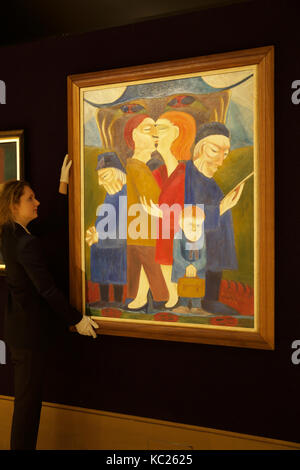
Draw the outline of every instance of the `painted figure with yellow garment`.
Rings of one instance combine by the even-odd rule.
[[[149,202],[151,201],[155,204],[159,202],[160,188],[147,164],[156,148],[157,136],[154,120],[146,115],[138,115],[127,122],[124,132],[124,136],[129,147],[133,148],[133,156],[127,160],[126,170],[127,176],[127,290],[127,299],[132,299],[126,306],[130,309],[140,309],[147,306],[147,298],[149,287],[153,298],[154,305],[158,308],[163,306],[169,297],[167,286],[160,265],[155,261],[156,239],[156,223],[143,209],[140,202],[141,198]]]

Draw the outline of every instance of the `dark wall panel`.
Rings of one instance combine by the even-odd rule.
[[[291,363],[291,343],[300,337],[298,296],[299,249],[297,225],[299,217],[299,139],[300,107],[291,102],[291,82],[300,78],[298,22],[300,9],[296,2],[277,2],[265,1],[208,10],[183,16],[172,17],[89,34],[45,40],[28,44],[0,48],[0,79],[5,81],[7,89],[7,104],[0,107],[0,130],[25,129],[25,175],[32,185],[41,204],[39,221],[32,224],[32,231],[42,235],[49,263],[59,284],[68,295],[68,227],[67,210],[58,217],[52,213],[56,201],[60,167],[67,149],[67,96],[66,79],[69,74],[82,73],[269,45],[275,45],[276,75],[275,84],[276,236],[276,351],[266,351],[104,336],[95,340],[68,333],[59,340],[49,360],[44,400],[228,430],[293,441],[300,441],[299,427],[296,418],[300,408],[297,392],[299,387],[300,367]],[[8,356],[8,363],[0,366],[0,394],[13,395],[12,369]],[[0,340],[3,336],[3,313],[5,297],[5,281],[0,278]],[[43,232],[42,228],[46,222],[52,223],[52,230]]]

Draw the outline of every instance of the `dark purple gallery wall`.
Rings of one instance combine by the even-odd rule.
[[[39,222],[32,224],[32,231],[42,234],[49,263],[61,288],[68,294],[68,223],[66,211],[57,216],[52,212],[56,202],[60,167],[67,149],[67,75],[74,74],[271,45],[275,45],[275,137],[276,183],[276,350],[271,351],[104,336],[95,340],[70,333],[59,340],[49,360],[44,400],[84,407],[111,411],[294,441],[300,441],[299,427],[296,417],[300,411],[298,392],[300,384],[300,367],[291,363],[292,341],[300,339],[299,276],[299,238],[297,222],[299,218],[299,155],[300,106],[291,102],[291,83],[300,78],[298,18],[300,9],[296,2],[280,2],[281,6],[265,0],[178,16],[82,35],[48,39],[42,41],[0,49],[0,79],[5,81],[7,89],[7,104],[0,106],[0,130],[24,129],[25,149],[25,177],[32,185],[41,204]],[[8,363],[0,366],[0,395],[13,395],[12,370],[8,354]],[[3,306],[5,299],[5,281],[0,278],[0,340],[3,336]],[[51,231],[40,230],[45,222],[50,223]]]

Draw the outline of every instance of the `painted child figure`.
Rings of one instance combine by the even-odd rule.
[[[179,220],[180,229],[175,235],[173,243],[173,256],[172,281],[177,283],[181,278],[196,278],[205,280],[206,254],[206,249],[204,227],[205,214],[200,205],[186,206],[181,212]],[[179,299],[177,307],[173,311],[180,313],[189,312],[189,308],[196,309],[201,308],[201,298],[196,296],[190,297],[182,296],[179,291]]]

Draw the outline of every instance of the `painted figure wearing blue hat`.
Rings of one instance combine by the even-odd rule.
[[[98,176],[98,183],[103,186],[107,192],[103,204],[99,205],[96,211],[96,217],[95,226],[88,229],[86,239],[91,247],[90,257],[91,269],[91,278],[92,282],[98,283],[100,288],[101,300],[106,304],[109,300],[109,286],[111,283],[114,287],[114,299],[117,304],[121,304],[123,295],[123,287],[126,283],[127,262],[126,257],[127,205],[127,196],[126,175],[125,170],[117,156],[113,151],[98,155],[98,163],[96,169]],[[109,182],[106,181],[108,175]]]

